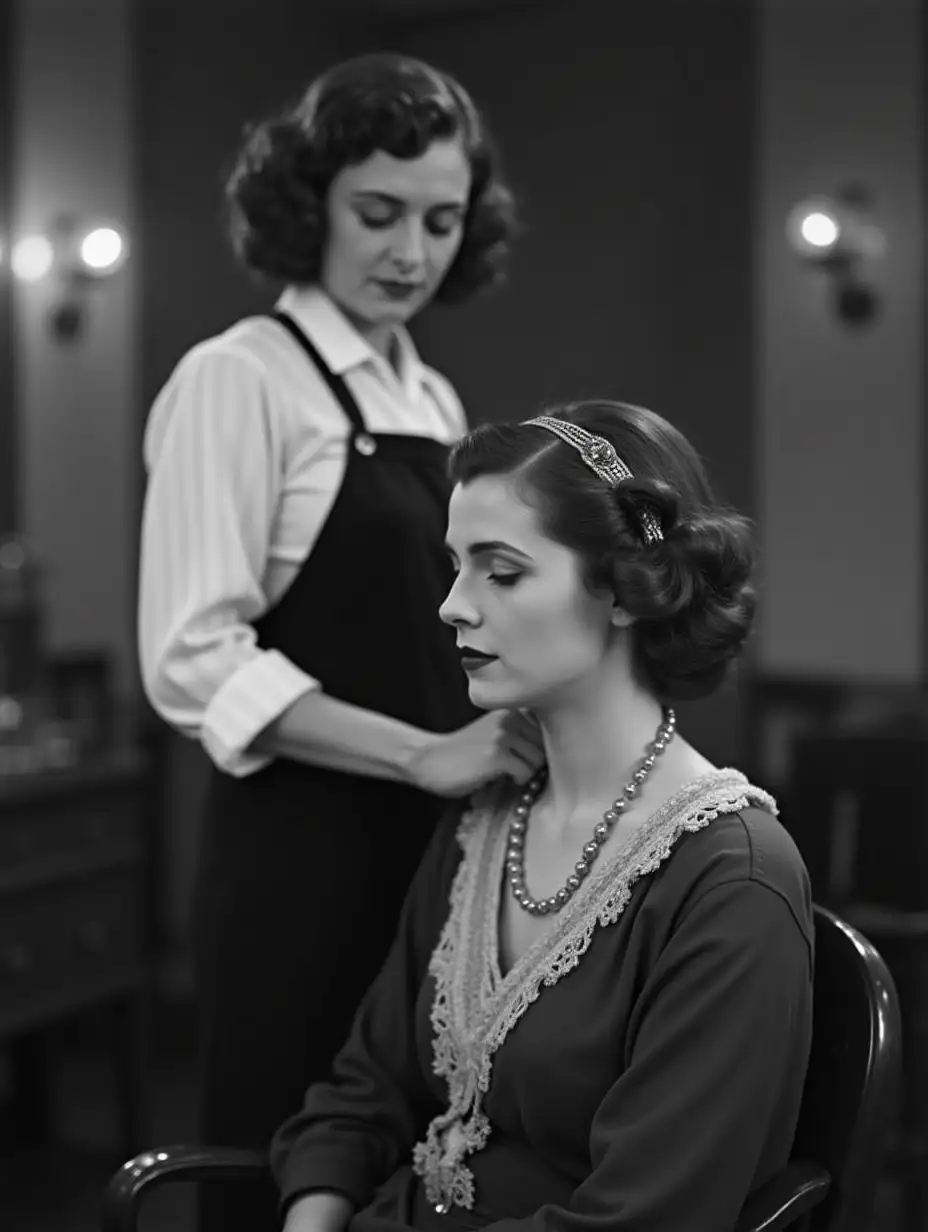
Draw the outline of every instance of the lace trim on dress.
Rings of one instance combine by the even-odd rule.
[[[473,1209],[475,1179],[463,1160],[484,1147],[492,1129],[481,1103],[490,1085],[493,1056],[544,986],[551,986],[575,968],[590,945],[596,928],[616,922],[628,903],[635,881],[659,869],[683,834],[702,829],[719,816],[755,806],[777,814],[776,801],[734,769],[723,769],[701,776],[677,792],[640,825],[597,874],[589,878],[556,919],[554,926],[503,975],[498,964],[498,926],[508,828],[505,816],[492,807],[475,808],[464,815],[456,835],[464,853],[450,891],[449,914],[428,968],[436,983],[431,1018],[434,1033],[433,1071],[448,1082],[448,1109],[431,1121],[425,1139],[414,1148],[413,1167],[424,1183],[428,1200],[443,1212],[453,1205]]]

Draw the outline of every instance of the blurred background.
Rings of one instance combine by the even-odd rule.
[[[11,1232],[83,1232],[94,1227],[100,1186],[112,1168],[141,1146],[191,1139],[193,1042],[186,922],[206,755],[155,720],[139,691],[134,626],[143,422],[152,399],[185,349],[273,299],[234,268],[220,229],[221,183],[245,124],[295,94],[328,63],[365,49],[416,53],[459,76],[490,113],[526,223],[507,290],[470,308],[429,310],[413,329],[426,358],[453,379],[473,420],[526,416],[549,399],[601,394],[647,404],[677,423],[705,455],[722,494],[757,520],[762,550],[761,620],[740,675],[720,697],[682,711],[681,727],[716,763],[737,765],[774,793],[811,869],[815,896],[855,918],[891,963],[905,1011],[905,1090],[875,1230],[928,1228],[923,1172],[928,1114],[925,1001],[928,985],[928,525],[922,491],[925,468],[925,12],[914,0],[10,0],[0,11],[0,1225]],[[159,1197],[145,1226],[185,1232],[187,1196]]]

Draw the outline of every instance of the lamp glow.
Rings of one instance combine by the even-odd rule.
[[[880,297],[873,285],[877,260],[885,250],[885,236],[871,216],[872,202],[870,191],[860,185],[849,185],[832,196],[823,195],[807,198],[795,204],[786,219],[786,235],[791,248],[806,265],[823,273],[830,282],[829,291],[838,317],[844,324],[858,326],[872,320],[878,311]]]
[[[91,231],[83,237],[80,246],[80,260],[89,271],[96,273],[105,273],[114,269],[124,254],[124,242],[118,231],[109,227],[99,227]]]
[[[840,235],[840,227],[834,218],[827,213],[816,211],[805,214],[800,223],[800,234],[807,243],[817,249],[825,249],[833,246],[837,241]]]
[[[11,253],[11,267],[15,276],[23,282],[37,282],[49,274],[54,262],[54,249],[52,243],[46,236],[37,234],[23,237],[14,243]]]

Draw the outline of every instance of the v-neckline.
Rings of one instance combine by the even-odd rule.
[[[449,913],[428,967],[435,985],[430,1018],[434,1033],[433,1072],[448,1084],[448,1107],[432,1119],[424,1139],[413,1148],[414,1170],[424,1181],[429,1202],[473,1207],[475,1177],[463,1160],[484,1147],[494,1128],[482,1104],[491,1089],[494,1056],[544,987],[555,985],[580,963],[598,929],[616,922],[624,911],[636,880],[659,869],[671,856],[682,834],[700,830],[720,815],[756,805],[777,813],[775,800],[734,769],[719,769],[694,778],[656,808],[567,903],[550,930],[529,946],[504,975],[500,967],[499,924],[508,836],[509,807],[504,810],[498,798],[465,814],[457,834],[464,853],[450,890]]]
[[[695,797],[707,786],[715,781],[726,781],[732,770],[714,769],[690,779],[654,808],[613,852],[598,870],[593,871],[554,919],[552,926],[532,942],[504,973],[502,968],[501,953],[502,913],[504,888],[508,881],[505,864],[509,830],[509,811],[502,819],[493,836],[487,882],[487,900],[482,914],[483,938],[482,950],[490,986],[487,991],[493,999],[509,993],[561,943],[574,925],[578,913],[587,917],[586,900],[596,901],[605,886],[613,880],[620,863],[630,863],[668,817],[673,817],[690,797]]]

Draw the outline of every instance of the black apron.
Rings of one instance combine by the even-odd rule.
[[[201,1028],[201,1142],[263,1148],[282,1121],[300,1108],[307,1086],[325,1077],[334,1054],[345,1040],[356,1008],[387,954],[405,892],[444,803],[404,784],[356,776],[281,759],[242,779],[213,770],[207,796],[194,909],[194,935]],[[277,649],[320,682],[328,696],[438,732],[454,731],[475,717],[456,650],[454,632],[436,614],[453,580],[444,547],[449,489],[446,446],[425,437],[370,433],[344,380],[330,371],[313,345],[291,318],[275,313],[317,367],[344,409],[351,426],[346,468],[339,492],[315,546],[286,593],[255,625],[260,646]],[[268,1232],[278,1226],[272,1189],[203,1186],[200,1196],[200,1232]]]

